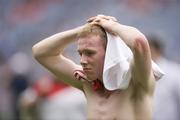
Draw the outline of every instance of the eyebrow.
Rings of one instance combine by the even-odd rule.
[[[85,49],[81,50],[77,49],[77,52],[80,53],[83,51],[92,51],[92,52],[96,50],[89,49]]]

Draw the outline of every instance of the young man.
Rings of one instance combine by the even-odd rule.
[[[56,34],[50,37],[45,39],[33,46],[33,53],[36,59],[45,67],[52,72],[66,83],[71,85],[83,91],[87,99],[88,111],[88,116],[87,116],[89,120],[152,120],[152,98],[154,89],[155,81],[152,71],[151,66],[151,60],[150,49],[147,41],[144,35],[135,28],[118,23],[116,19],[110,16],[99,15],[89,19],[87,24],[77,28]],[[131,62],[132,70],[132,78],[129,85],[127,89],[123,90],[116,90],[110,91],[104,88],[102,81],[104,60],[105,58],[107,39],[105,31],[120,36],[122,39],[129,47],[132,50],[134,58]],[[81,66],[76,64],[71,60],[63,56],[62,53],[65,47],[67,47],[70,43],[78,41],[78,47],[77,49],[80,55],[80,60]],[[80,81],[76,80],[79,76]],[[74,72],[79,74],[74,74]]]

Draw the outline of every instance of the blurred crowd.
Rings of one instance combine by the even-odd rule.
[[[180,37],[179,33],[180,23],[180,14],[177,13],[180,11],[180,0],[97,0],[78,0],[74,1],[70,0],[15,0],[11,1],[5,0],[0,0],[0,72],[0,120],[85,120],[86,116],[86,101],[82,92],[63,83],[39,65],[33,58],[31,54],[31,49],[33,44],[50,35],[64,30],[78,26],[85,23],[87,18],[99,14],[105,14],[114,16],[124,24],[129,24],[138,28],[145,34],[150,42],[153,60],[161,67],[165,73],[165,77],[158,81],[156,86],[154,104],[154,120],[180,120],[180,76],[178,75],[180,72],[180,57],[178,52],[180,51]],[[73,44],[69,48],[65,50],[65,54],[76,61],[80,60],[77,54],[74,50],[77,44]]]

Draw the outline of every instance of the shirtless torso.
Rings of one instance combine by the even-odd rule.
[[[84,92],[87,99],[88,111],[88,120],[146,120],[151,120],[152,118],[152,99],[151,95],[145,94],[147,93],[140,92],[137,94],[136,94],[133,86],[131,84],[128,89],[124,90],[121,90],[109,91],[103,88],[103,89],[95,91],[93,90],[92,89],[90,85],[86,84],[85,86],[84,84]]]

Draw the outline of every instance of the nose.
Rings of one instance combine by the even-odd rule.
[[[82,55],[80,59],[80,65],[81,63],[82,67],[85,67],[86,66],[88,62],[87,61],[87,57],[84,55]]]

